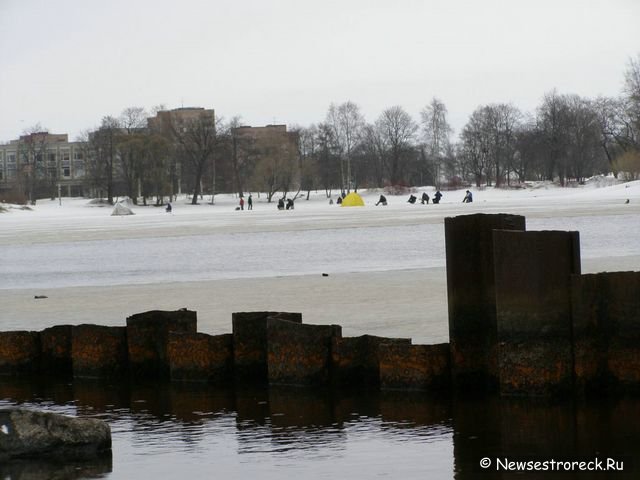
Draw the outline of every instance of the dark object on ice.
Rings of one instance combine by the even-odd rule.
[[[423,204],[428,204],[430,198],[426,192],[423,192],[421,200],[422,205]]]
[[[328,277],[330,275],[326,273],[322,273],[323,278],[324,277]]]
[[[342,197],[340,196],[339,195],[336,202],[339,206],[342,202]]]
[[[472,193],[468,190],[467,190],[462,202],[465,203],[471,203],[473,202],[473,198]]]
[[[442,197],[442,195],[440,191],[438,189],[434,195],[433,199],[433,203],[435,204],[439,204],[440,200]]]
[[[388,205],[387,204],[387,200],[385,196],[384,195],[380,195],[378,202],[374,205],[377,206],[380,204],[381,204],[384,206]]]
[[[44,299],[49,298],[45,295],[36,295],[35,294],[34,299]]]
[[[278,202],[277,206],[278,210],[280,210],[284,209],[284,198],[283,200],[282,198],[278,200]]]
[[[70,417],[49,412],[34,411],[16,408],[0,410],[0,464],[10,459],[30,457],[36,457],[40,459],[44,457],[54,457],[58,460],[69,460],[95,458],[106,454],[110,456],[111,446],[111,434],[109,425],[105,422],[97,419]]]
[[[172,207],[170,203],[167,203],[166,209],[165,209],[167,213],[171,213],[172,211]]]
[[[294,203],[293,199],[289,198],[291,199],[287,199],[286,208],[286,210],[290,210],[289,209],[293,210],[294,208]]]
[[[415,203],[417,199],[414,195],[410,195],[409,200],[408,198],[408,203],[415,204]]]
[[[625,201],[625,204],[629,204],[630,202],[629,198],[628,200],[627,198]]]

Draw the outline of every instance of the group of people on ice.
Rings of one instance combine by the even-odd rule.
[[[252,194],[249,194],[249,195],[246,202],[247,208],[247,210],[252,210],[253,208],[253,201]],[[244,210],[245,202],[244,198],[245,197],[241,196],[239,202],[239,206],[235,209],[238,210]]]
[[[278,202],[277,206],[278,210],[285,210],[283,209],[289,210],[293,210],[294,208],[294,200],[290,198],[286,199],[287,198],[283,197],[278,200]]]
[[[437,190],[431,199],[426,192],[423,192],[421,198],[421,204],[429,204],[430,199],[433,204],[439,204],[443,196],[441,192]],[[473,202],[473,197],[472,193],[468,190],[466,190],[466,193],[461,203],[469,203]],[[380,205],[387,206],[387,200],[385,196],[381,194],[376,206]],[[411,204],[415,204],[418,200],[415,195],[411,194],[408,199],[407,202]]]

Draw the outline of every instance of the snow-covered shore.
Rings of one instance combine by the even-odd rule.
[[[85,198],[41,201],[31,210],[10,209],[0,215],[0,249],[3,253],[0,282],[0,330],[39,329],[56,324],[88,322],[122,326],[127,315],[154,308],[167,309],[186,307],[199,311],[199,331],[216,334],[230,331],[230,312],[267,309],[301,311],[306,322],[343,324],[345,335],[370,334],[411,337],[417,342],[447,341],[446,287],[443,218],[470,213],[518,213],[526,216],[528,230],[555,229],[580,231],[584,272],[640,269],[640,182],[611,185],[600,180],[582,187],[561,189],[544,184],[528,189],[474,191],[474,204],[461,204],[465,191],[445,191],[441,205],[408,205],[406,196],[388,196],[389,206],[373,207],[380,192],[363,192],[365,208],[345,208],[329,204],[324,192],[312,193],[311,200],[298,199],[294,211],[278,211],[274,204],[254,195],[254,211],[235,211],[237,200],[233,195],[216,196],[216,205],[189,205],[185,197],[175,203],[172,215],[157,207],[134,207],[135,216],[111,217],[111,208],[90,206]],[[434,188],[416,189],[418,198],[423,190],[431,195]]]

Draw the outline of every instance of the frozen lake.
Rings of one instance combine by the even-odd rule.
[[[248,278],[278,277],[282,276],[420,269],[444,266],[444,228],[442,223],[426,223],[415,225],[383,227],[324,228],[305,230],[201,234],[185,236],[171,236],[7,245],[3,246],[3,274],[0,280],[0,289],[34,289],[91,286],[106,286]],[[566,216],[528,219],[528,230],[576,230],[580,232],[583,259],[640,255],[640,242],[629,230],[639,220],[636,215],[601,216],[575,217]]]

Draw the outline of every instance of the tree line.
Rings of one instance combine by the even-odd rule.
[[[359,106],[351,101],[330,105],[323,121],[307,126],[293,126],[289,138],[256,139],[242,134],[240,118],[209,117],[205,115],[179,121],[170,118],[161,129],[148,129],[147,118],[163,108],[159,106],[150,113],[139,107],[126,108],[119,117],[105,116],[99,127],[84,135],[87,154],[86,177],[89,186],[112,202],[116,195],[160,203],[184,190],[189,193],[193,204],[209,194],[213,203],[218,192],[235,192],[242,197],[246,191],[265,192],[269,201],[278,192],[308,193],[313,190],[324,190],[328,196],[361,188],[385,187],[391,190],[414,186],[431,185],[441,188],[464,186],[505,186],[530,180],[550,180],[565,185],[569,182],[582,182],[590,176],[612,172],[633,180],[640,177],[640,57],[630,59],[624,74],[624,87],[618,97],[586,98],[553,90],[545,93],[534,112],[524,112],[509,102],[478,105],[456,137],[449,123],[447,107],[436,97],[423,108],[417,121],[399,105],[387,108],[372,122],[366,122]]]

